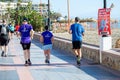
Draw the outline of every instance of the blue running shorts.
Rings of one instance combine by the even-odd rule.
[[[50,49],[51,51],[52,47],[52,44],[47,44],[49,45],[43,45],[42,48],[43,50],[47,50]]]

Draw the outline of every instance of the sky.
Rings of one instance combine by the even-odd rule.
[[[81,18],[96,18],[97,20],[98,14],[98,9],[104,8],[103,7],[103,0],[69,0],[70,7],[69,12],[70,10],[70,18],[73,18],[77,16]],[[51,12],[52,11],[53,11],[61,13],[63,17],[66,16],[68,16],[67,5],[67,0],[50,0],[51,7],[50,5]],[[114,6],[111,11],[111,18],[116,19],[120,19],[120,13],[119,9],[120,11],[120,7],[119,3],[120,5],[120,0],[106,0],[107,2],[107,7],[108,9],[113,2]],[[33,0],[33,3],[40,3],[40,0]],[[41,0],[42,3],[46,3],[47,5],[48,0]]]

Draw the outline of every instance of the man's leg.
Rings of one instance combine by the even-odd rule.
[[[79,55],[78,54],[77,49],[73,49],[75,56]]]
[[[75,60],[77,60],[77,64],[80,65],[81,64],[80,61],[82,55],[81,54],[81,49],[74,49],[74,53],[75,53],[77,59]]]
[[[24,54],[25,64],[26,67],[28,64],[28,55],[27,50],[24,50]]]
[[[77,57],[77,64],[80,65],[81,64],[80,61],[82,56],[81,51],[81,49],[77,49],[78,56]]]
[[[28,59],[27,54],[27,50],[22,51],[24,52],[24,58],[26,62]]]
[[[3,58],[4,54],[4,46],[1,46],[1,51],[2,51],[1,55]]]
[[[45,63],[47,63],[47,50],[44,50],[45,59]]]
[[[44,50],[45,59],[45,63],[50,63],[50,50]]]
[[[47,50],[47,58],[48,62],[46,63],[50,63],[50,50],[51,49]]]
[[[27,51],[28,63],[30,66],[32,64],[30,58],[30,49],[27,49]]]
[[[2,50],[2,46],[0,46],[1,51]]]
[[[4,51],[4,56],[7,57],[8,50],[8,46],[6,44]]]
[[[21,43],[23,50],[24,58],[25,62],[25,66],[29,65],[28,64],[28,55],[26,46],[28,46],[26,44],[22,43]]]
[[[81,60],[82,55],[81,51],[81,47],[80,49],[77,49],[78,56]]]

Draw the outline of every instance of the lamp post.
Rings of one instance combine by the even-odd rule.
[[[48,0],[48,25],[50,31],[50,0]]]
[[[67,30],[69,30],[70,22],[70,18],[69,7],[69,0],[67,0],[67,5],[68,17],[68,21]]]
[[[100,56],[100,63],[102,63],[103,62],[103,57],[104,55],[102,54],[102,51],[108,50],[112,48],[112,39],[110,35],[112,33],[110,32],[110,11],[108,11],[109,10],[109,8],[108,9],[106,5],[107,5],[107,1],[106,0],[103,0],[103,3],[104,5],[103,5],[103,9],[104,11],[101,11],[101,13],[105,13],[101,16],[101,19],[102,19],[101,22],[102,22],[102,20],[104,20],[105,25],[103,25],[104,28],[103,29],[102,32],[101,32],[102,34],[101,34],[102,36],[100,37],[100,55],[99,56]],[[102,23],[100,23],[101,25]],[[103,32],[103,33],[102,32]]]
[[[106,9],[106,0],[103,0],[103,5],[104,3],[103,8]],[[102,37],[107,37],[107,35],[102,35]]]
[[[103,8],[106,8],[106,0],[103,1],[104,5]]]

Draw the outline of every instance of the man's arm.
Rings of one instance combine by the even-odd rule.
[[[72,30],[69,30],[69,33],[72,34]]]
[[[54,37],[51,38],[52,44],[54,41]]]
[[[32,29],[30,32],[30,36],[32,40],[34,35],[34,30]]]
[[[82,36],[84,36],[84,33],[82,33]]]
[[[40,37],[40,42],[43,43],[43,39],[44,41],[42,34]]]
[[[19,30],[17,35],[21,37],[21,31],[20,33]]]

